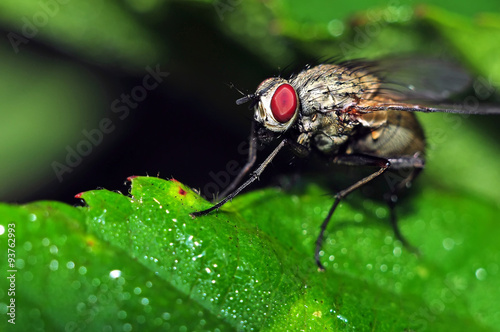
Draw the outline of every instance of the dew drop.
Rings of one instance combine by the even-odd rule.
[[[442,243],[443,246],[445,250],[449,251],[453,249],[455,245],[455,241],[451,238],[445,238]]]
[[[25,267],[25,263],[24,259],[19,258],[19,259],[16,260],[16,267],[19,269],[21,269]]]
[[[375,213],[378,218],[382,219],[387,217],[387,210],[384,208],[380,207],[376,209]]]
[[[76,307],[78,313],[79,313],[83,312],[86,308],[86,307],[85,303],[81,302],[79,302]]]
[[[117,281],[116,280],[117,285],[121,286],[124,285],[126,281],[125,279],[126,278],[120,277],[116,279]]]
[[[485,269],[484,268],[480,268],[475,271],[476,278],[479,280],[483,280],[487,277],[487,273]]]
[[[330,21],[327,26],[327,29],[330,34],[335,37],[339,37],[344,31],[344,23],[341,21],[337,19],[334,19]]]
[[[58,270],[59,264],[57,260],[52,260],[49,265],[50,270],[54,271]]]
[[[57,246],[53,245],[51,246],[50,246],[49,250],[51,254],[56,254],[58,253],[58,249]]]
[[[28,241],[26,241],[23,246],[23,247],[26,251],[30,251],[32,248],[32,243]]]
[[[121,276],[121,271],[119,270],[111,270],[109,274],[110,278],[115,279]]]
[[[95,304],[97,301],[97,296],[92,294],[92,296],[91,294],[88,298],[88,302],[92,304]]]

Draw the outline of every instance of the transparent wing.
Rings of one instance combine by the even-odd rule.
[[[440,105],[423,105],[404,103],[380,103],[375,106],[365,106],[359,105],[354,107],[357,111],[369,113],[375,111],[380,111],[393,110],[413,112],[423,112],[427,113],[440,112],[448,113],[467,114],[476,114],[489,115],[500,114],[500,106],[492,105],[481,105],[477,104],[469,105],[448,105],[444,104]]]
[[[364,100],[358,105],[353,108],[359,111],[368,112],[383,110],[394,110],[414,112],[440,112],[466,114],[500,114],[500,105],[491,105],[481,104],[477,98],[463,97],[461,102],[455,103],[450,102],[454,96],[472,87],[472,78],[470,74],[457,64],[434,58],[400,57],[370,61],[350,62],[353,69],[360,69],[379,78],[381,84],[372,100]]]
[[[432,58],[402,57],[404,58],[387,58],[373,62],[374,75],[381,79],[380,94],[397,101],[422,100],[420,101],[438,102],[450,99],[453,96],[471,87],[472,79],[471,75],[460,66],[451,62]]]

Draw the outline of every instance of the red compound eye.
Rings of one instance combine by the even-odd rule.
[[[297,108],[297,100],[296,93],[294,89],[291,85],[287,84],[283,84],[279,87],[278,87],[271,99],[271,108],[274,118],[278,121],[282,123],[288,122],[294,115]]]

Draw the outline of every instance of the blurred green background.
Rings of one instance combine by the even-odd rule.
[[[129,0],[125,1],[29,0],[3,0],[0,5],[1,56],[0,77],[0,200],[19,203],[42,199],[53,199],[74,203],[73,195],[81,191],[102,187],[126,191],[125,178],[131,175],[159,175],[164,178],[175,177],[209,195],[204,185],[213,180],[209,174],[224,169],[229,160],[243,161],[246,157],[238,153],[238,146],[247,139],[252,112],[233,103],[240,93],[228,86],[233,84],[244,92],[251,92],[265,77],[300,70],[303,66],[332,56],[377,58],[387,55],[412,53],[455,59],[490,87],[497,87],[500,80],[500,3],[495,0],[481,0],[472,2],[387,0],[379,1],[299,1],[295,0],[241,1],[235,0],[203,1]],[[426,177],[432,182],[443,185],[459,182],[466,191],[499,199],[498,178],[491,179],[491,172],[500,169],[495,132],[499,121],[497,117],[445,118],[441,115],[423,115],[431,151]],[[152,90],[141,89],[148,74],[147,67],[170,73]],[[286,157],[284,163],[276,163],[274,174],[289,170]],[[99,131],[102,119],[109,119],[107,132]],[[269,183],[269,177],[264,177],[262,185]],[[496,101],[487,93],[487,101]],[[485,171],[477,171],[478,163]]]

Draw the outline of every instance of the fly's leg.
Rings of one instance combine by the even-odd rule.
[[[325,270],[320,260],[320,254],[324,237],[324,233],[332,216],[340,201],[352,192],[366,184],[382,174],[392,166],[390,161],[387,159],[366,155],[341,155],[334,158],[334,163],[338,164],[354,166],[375,166],[380,168],[377,171],[362,179],[345,189],[336,194],[334,203],[325,219],[321,225],[320,232],[316,241],[315,256],[315,260],[317,265],[320,270]]]
[[[398,201],[398,193],[407,187],[420,173],[424,167],[424,160],[417,156],[418,157],[405,158],[389,159],[393,169],[406,170],[411,169],[408,175],[398,182],[392,184],[389,180],[390,191],[385,194],[384,197],[390,209],[390,221],[396,238],[402,243],[404,247],[415,253],[418,253],[418,249],[410,244],[402,234],[399,228],[395,208]]]
[[[280,143],[271,153],[259,167],[254,171],[249,179],[232,192],[229,195],[219,202],[206,210],[198,211],[190,213],[190,216],[194,218],[196,217],[205,215],[215,210],[217,210],[226,203],[231,200],[235,197],[244,189],[256,180],[257,180],[264,170],[271,162],[281,149],[286,145],[290,144],[288,140],[284,138]]]
[[[246,163],[236,177],[230,184],[230,185],[223,190],[219,197],[221,199],[225,198],[226,196],[234,190],[241,181],[246,174],[248,173],[255,163],[257,155],[257,136],[255,132],[255,123],[252,121],[251,135],[249,141],[249,147],[248,158]]]
[[[309,152],[308,148],[288,139],[283,139],[278,145],[257,169],[252,173],[250,178],[236,189],[216,204],[206,210],[198,211],[190,213],[190,216],[194,218],[198,216],[202,216],[220,208],[222,206],[235,197],[243,190],[252,183],[259,178],[263,171],[268,166],[278,153],[285,145],[292,149],[296,154],[305,155]],[[255,161],[256,153],[256,141],[252,141],[256,136],[254,130],[252,130],[251,143],[251,150],[255,150],[249,152],[249,160],[247,164],[235,180],[238,180],[246,174],[252,166]],[[233,181],[230,187],[237,185],[237,181]]]
[[[257,154],[257,134],[255,128],[255,122],[252,122],[251,134],[249,142],[249,150],[247,162],[239,173],[229,186],[220,194],[220,198],[223,199],[233,191],[241,181],[245,175],[249,172],[254,165],[256,160]],[[296,142],[287,139],[286,143],[288,146],[296,156],[303,158],[309,155],[311,149],[297,142]]]

